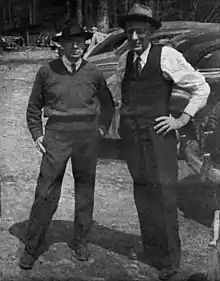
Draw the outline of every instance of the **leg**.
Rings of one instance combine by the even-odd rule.
[[[148,194],[146,188],[146,180],[143,172],[144,168],[143,163],[143,155],[141,147],[139,142],[138,133],[135,122],[126,118],[121,118],[120,121],[119,133],[121,137],[124,156],[127,164],[128,169],[130,173],[134,183],[134,197],[136,208],[138,213],[141,230],[141,234],[143,234],[142,229],[143,222],[146,207],[148,207],[146,202]],[[137,259],[137,254],[133,248],[133,241],[130,241],[129,258],[133,259]]]
[[[98,148],[100,137],[98,132],[94,131],[95,132],[80,132],[76,134],[76,140],[71,159],[72,163],[72,168],[75,181],[75,210],[74,233],[74,244],[81,245],[87,245],[88,240],[88,236],[91,230],[92,224],[94,204],[94,193],[95,181],[96,169],[98,153]],[[82,259],[87,259],[86,253],[84,253]]]
[[[164,267],[178,267],[180,263],[181,253],[181,243],[179,235],[179,231],[176,199],[177,195],[176,187],[178,176],[177,153],[175,133],[173,132],[169,133],[166,137],[158,136],[153,130],[152,135],[153,140],[154,138],[154,145],[155,157],[157,165],[157,175],[158,179],[157,183],[160,194],[161,200],[163,204],[158,205],[158,211],[160,212],[161,216],[160,216],[164,227],[161,236],[163,236],[162,243],[161,247],[166,255],[166,259],[164,261]]]
[[[175,183],[177,179],[177,164],[176,141],[175,136],[171,134],[164,138],[156,134],[153,129],[147,128],[141,132],[137,132],[124,124],[124,131],[121,127],[121,134],[125,149],[125,154],[129,170],[134,181],[134,198],[139,218],[143,246],[146,251],[153,250],[156,255],[156,260],[152,262],[158,268],[163,268],[178,265],[180,260],[180,240],[178,230]]]
[[[169,133],[167,136],[157,135],[153,129],[149,130],[149,134],[152,145],[149,151],[149,145],[143,149],[147,152],[145,153],[153,162],[152,167],[156,167],[150,172],[157,177],[153,178],[152,177],[153,183],[150,194],[147,198],[151,201],[146,203],[150,206],[151,217],[145,218],[145,222],[142,230],[143,236],[142,234],[144,244],[156,245],[157,251],[157,258],[159,262],[158,266],[161,271],[158,277],[162,280],[166,280],[177,272],[180,263],[181,253],[181,243],[179,235],[179,231],[176,200],[176,185],[178,172],[177,159],[176,137],[174,132]],[[145,161],[147,165],[149,163]]]
[[[45,234],[49,225],[51,219],[57,208],[60,196],[63,177],[65,170],[66,164],[71,154],[72,150],[71,141],[68,142],[68,138],[64,134],[66,133],[55,131],[47,130],[45,134],[44,143],[47,152],[43,155],[36,189],[34,202],[31,211],[29,221],[27,228],[26,237],[26,250],[31,256],[35,256],[37,251],[41,245],[45,237]]]

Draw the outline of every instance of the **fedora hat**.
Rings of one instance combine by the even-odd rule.
[[[70,39],[76,37],[82,37],[86,39],[84,40],[88,40],[92,38],[93,34],[92,32],[85,31],[85,30],[82,26],[78,24],[71,25],[67,24],[69,25],[65,26],[61,32],[52,38],[53,41],[58,42],[62,39]]]
[[[153,13],[151,8],[148,6],[140,4],[134,4],[130,10],[128,11],[127,15],[125,15],[119,18],[118,23],[119,26],[123,28],[125,28],[127,22],[133,21],[137,20],[138,21],[150,22],[151,25],[157,29],[159,29],[161,26],[161,22],[153,17]]]

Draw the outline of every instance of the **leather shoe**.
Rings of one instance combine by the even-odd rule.
[[[27,250],[28,249],[25,249],[22,256],[20,257],[19,266],[21,269],[26,270],[31,270],[33,266],[37,259],[37,258],[30,254]]]
[[[75,244],[74,246],[74,250],[75,254],[74,257],[80,261],[88,261],[90,256],[89,249],[88,250],[88,245],[86,244]]]
[[[168,268],[170,269],[165,269],[161,270],[158,276],[160,280],[169,280],[169,278],[170,278],[176,274],[177,274],[178,270],[178,268]]]

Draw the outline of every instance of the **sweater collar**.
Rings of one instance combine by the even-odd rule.
[[[49,63],[51,68],[55,73],[63,75],[71,75],[75,73],[76,72],[69,71],[64,64],[62,58],[59,58]],[[87,64],[87,61],[86,61],[82,59],[82,61],[77,71],[77,72],[83,67]]]
[[[73,71],[73,63],[68,60],[68,59],[64,54],[61,59],[64,65],[68,71],[72,73]],[[75,66],[75,71],[77,71],[82,63],[82,62],[83,61],[81,57],[80,60],[79,60],[74,64]]]

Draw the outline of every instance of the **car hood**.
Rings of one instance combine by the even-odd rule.
[[[109,53],[105,53],[94,56],[85,59],[90,62],[91,62],[97,66],[103,73],[106,79],[110,77],[114,73],[118,63],[119,57],[115,55],[114,51]]]

